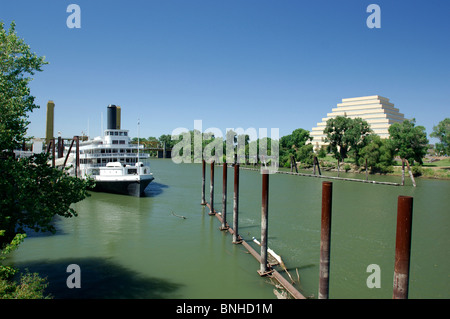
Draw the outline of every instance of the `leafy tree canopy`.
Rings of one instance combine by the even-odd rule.
[[[412,165],[416,160],[419,164],[423,164],[422,158],[426,155],[428,140],[426,134],[425,127],[421,126],[415,126],[415,118],[411,120],[405,120],[401,123],[394,123],[389,127],[390,139],[392,146],[393,153],[403,159],[407,159]]]
[[[17,36],[14,22],[7,32],[4,28],[4,24],[0,22],[0,133],[0,207],[0,226],[3,236],[0,236],[0,249],[14,238],[17,233],[24,232],[28,227],[37,231],[55,231],[51,218],[56,215],[67,217],[75,216],[76,212],[69,206],[73,203],[82,200],[88,195],[86,190],[93,182],[69,176],[66,171],[51,167],[48,163],[48,154],[37,154],[27,158],[14,159],[13,151],[25,140],[28,123],[28,113],[38,108],[28,86],[31,80],[29,76],[38,71],[42,71],[42,66],[46,64],[43,57],[37,56],[24,41]]]
[[[372,131],[369,124],[364,120],[360,118],[354,118],[354,119],[344,116],[338,116],[328,120],[324,132],[327,135],[325,141],[329,143],[328,147],[328,151],[333,154],[334,157],[340,161],[342,161],[349,156],[350,152],[355,159],[355,162],[358,163],[360,150],[366,145],[366,138]]]
[[[436,149],[439,154],[444,155],[450,155],[450,118],[445,118],[445,119],[441,121],[438,125],[433,127],[433,132],[429,135],[432,137],[440,139],[440,143],[436,143]]]

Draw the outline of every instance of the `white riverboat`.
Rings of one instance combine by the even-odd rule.
[[[104,132],[104,136],[85,141],[81,141],[79,147],[79,167],[78,176],[85,178],[90,177],[94,179],[96,185],[94,190],[104,192],[130,195],[135,196],[143,196],[145,189],[154,178],[149,166],[144,164],[142,160],[149,159],[149,154],[141,152],[143,145],[130,144],[129,130],[120,129],[120,108],[114,105],[109,105],[107,109],[107,128]],[[76,154],[72,154],[70,158],[76,158]],[[73,148],[71,152],[76,152]]]

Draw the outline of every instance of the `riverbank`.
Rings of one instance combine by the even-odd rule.
[[[440,158],[435,158],[431,161],[427,159],[422,166],[411,166],[415,178],[437,179],[450,180],[450,158],[444,157]],[[340,172],[342,172],[362,175],[365,179],[365,167],[357,166],[350,161],[346,161],[340,165]],[[331,157],[327,156],[327,157],[319,161],[323,171],[338,172],[337,167],[337,161]],[[402,176],[402,171],[401,162],[398,160],[394,166],[392,166],[392,171],[385,173],[372,173],[368,172],[369,176]],[[299,166],[299,169],[307,170],[308,168]],[[283,170],[291,170],[286,168],[279,168]],[[300,166],[302,164],[296,163]]]

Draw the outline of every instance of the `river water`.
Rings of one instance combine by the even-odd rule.
[[[56,218],[54,222],[57,229],[57,234],[31,234],[7,262],[48,277],[49,286],[47,291],[57,298],[240,298],[261,299],[276,298],[273,292],[274,286],[256,273],[260,264],[240,245],[234,245],[230,234],[219,230],[220,221],[208,215],[209,209],[201,205],[201,164],[175,164],[169,159],[156,159],[149,162],[155,178],[146,191],[146,197],[141,198],[93,192],[92,196],[73,206],[80,215],[71,219]],[[409,298],[450,298],[450,256],[448,247],[450,243],[450,181],[418,179],[416,189],[407,178],[405,187],[371,184],[333,180],[333,205],[331,235],[330,298],[391,298],[394,267],[397,199],[399,195],[414,196],[411,264]],[[268,246],[282,257],[293,278],[297,279],[296,268],[301,282],[295,286],[306,296],[317,298],[320,244],[321,190],[323,179],[279,174],[270,175]],[[241,170],[240,181],[240,235],[250,243],[253,236],[260,240],[261,188],[261,176],[257,171]],[[78,264],[81,270],[81,288],[68,289],[66,280],[70,274],[66,271],[69,264]],[[366,281],[368,277],[367,266],[373,264],[380,265],[381,288],[368,288]],[[215,208],[221,212],[222,192],[222,167],[215,167]],[[232,225],[233,181],[233,168],[228,168],[228,193],[227,220]],[[399,182],[399,177],[374,176],[378,180]],[[206,199],[209,200],[209,167],[207,167]],[[341,176],[363,178],[355,175],[341,173]],[[187,217],[182,219],[173,214]]]

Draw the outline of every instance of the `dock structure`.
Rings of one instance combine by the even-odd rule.
[[[303,295],[287,280],[276,270],[270,267],[269,266],[265,274],[266,275],[278,281],[291,296],[295,299],[305,299],[307,298]],[[261,260],[261,255],[248,243],[239,236],[239,240],[238,244],[241,244],[259,263]],[[221,215],[216,210],[214,214],[221,224],[223,222]],[[227,230],[230,234],[234,235],[235,233],[232,227],[227,224],[228,228]],[[210,208],[209,202],[205,205]]]
[[[306,299],[306,297],[301,293],[272,266],[268,261],[268,249],[267,245],[268,227],[268,214],[269,176],[268,171],[261,172],[262,180],[261,238],[261,252],[259,253],[238,234],[239,173],[240,165],[235,162],[234,187],[233,228],[226,221],[226,217],[214,209],[213,202],[214,178],[214,162],[211,163],[211,203],[205,201],[205,163],[203,160],[202,171],[202,204],[210,209],[209,215],[214,216],[218,219],[221,225],[220,229],[230,232],[233,236],[233,244],[241,244],[254,258],[260,262],[260,268],[257,272],[261,276],[267,276],[274,279],[295,299]],[[393,295],[393,299],[408,299],[410,257],[413,202],[413,198],[409,196],[398,196],[397,225]],[[330,254],[331,238],[332,192],[332,182],[325,180],[322,185],[321,241],[320,246],[319,277],[319,299],[329,299],[329,292]],[[224,163],[223,187],[226,188],[226,163]],[[307,176],[323,177],[325,176],[303,174]],[[387,185],[399,185],[394,182]],[[279,263],[286,270],[283,262]],[[226,193],[224,193],[224,202],[226,199]],[[296,175],[301,173],[290,173]],[[368,182],[362,180],[355,181]]]
[[[211,164],[211,196],[210,200],[212,203],[204,201],[204,182],[202,185],[202,205],[207,206],[210,210],[208,214],[217,218],[222,226],[218,229],[228,231],[233,237],[233,244],[241,244],[260,264],[260,269],[257,271],[260,276],[268,276],[278,281],[291,296],[295,299],[307,299],[298,290],[275,269],[268,263],[268,249],[267,245],[268,231],[268,198],[269,174],[267,173],[262,175],[262,224],[261,253],[259,253],[240,236],[235,230],[238,229],[238,225],[239,177],[239,165],[234,166],[235,172],[234,196],[233,223],[234,228],[229,225],[226,220],[226,216],[214,209],[213,201],[214,181],[214,161]],[[224,182],[223,184],[226,188],[226,175],[225,171],[227,167],[225,163],[223,170],[224,170],[223,176]],[[203,181],[205,180],[205,166],[203,163],[202,167]]]
[[[302,173],[283,171],[276,171],[277,174],[295,175],[298,176],[312,177],[328,179],[337,180],[347,181],[358,182],[373,184],[389,185],[394,186],[401,186],[401,184],[399,183],[370,180],[357,179],[353,178],[348,178],[331,176],[319,175],[312,174]],[[241,167],[241,169],[251,170],[255,171],[259,171],[260,169],[253,168]]]

